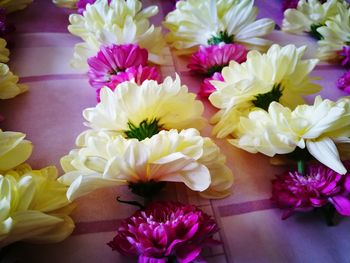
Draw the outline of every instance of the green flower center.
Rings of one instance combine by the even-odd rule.
[[[166,182],[157,182],[152,180],[147,182],[134,183],[130,183],[129,186],[129,187],[133,193],[140,196],[144,198],[148,198],[149,199],[156,195],[166,186]]]
[[[255,100],[252,101],[255,106],[263,109],[267,111],[270,104],[274,101],[278,102],[282,95],[283,88],[281,88],[281,84],[276,84],[278,85],[274,85],[271,91],[263,94],[257,94],[259,95],[255,96]]]
[[[210,77],[211,76],[215,73],[217,72],[221,72],[224,67],[228,65],[216,65],[214,66],[213,66],[209,68],[208,67],[207,73]]]
[[[208,45],[216,45],[222,42],[229,44],[234,42],[234,36],[232,35],[228,35],[227,31],[220,31],[218,35],[214,35],[207,41]]]
[[[309,35],[314,38],[318,40],[324,39],[323,38],[323,36],[316,30],[320,27],[325,25],[321,23],[322,24],[313,24],[310,26],[310,30]]]
[[[128,123],[129,130],[124,132],[126,133],[125,134],[128,139],[135,138],[141,141],[147,138],[149,138],[158,133],[161,129],[161,125],[159,125],[158,121],[160,120],[156,119],[149,121],[146,119],[139,124],[139,126],[134,125],[133,123],[129,122]]]

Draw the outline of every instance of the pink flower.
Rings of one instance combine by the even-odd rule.
[[[272,181],[272,196],[271,200],[275,202],[279,208],[286,208],[289,210],[283,214],[282,218],[285,219],[291,215],[295,211],[306,211],[316,207],[322,207],[329,203],[332,204],[338,213],[345,216],[350,216],[350,174],[341,175],[321,164],[319,165],[313,165],[308,168],[305,176],[304,176],[297,172],[290,172],[280,175]],[[350,166],[347,163],[347,167],[349,170]]]
[[[288,9],[296,9],[298,5],[299,0],[283,0],[283,3],[282,8],[283,12]]]
[[[200,259],[200,255],[202,248],[221,243],[211,237],[218,231],[218,227],[215,221],[209,216],[194,206],[170,202],[164,203],[160,202],[154,203],[145,209],[137,211],[133,216],[122,221],[118,229],[117,235],[108,244],[113,250],[117,250],[124,255],[138,256],[138,263],[165,263],[175,259],[180,263],[187,263]]]
[[[123,71],[130,67],[139,65],[146,66],[148,59],[148,53],[146,49],[141,48],[137,45],[133,44],[125,44],[123,45],[118,45],[102,46],[100,50],[96,56],[88,59],[89,69],[88,75],[90,84],[94,87],[98,89],[109,84],[112,76],[117,74],[118,72]]]
[[[221,74],[222,73],[215,72],[213,76],[209,78],[205,78],[201,86],[200,87],[199,96],[206,98],[210,96],[209,95],[215,91],[216,91],[216,88],[209,82],[212,80],[224,81],[224,79]]]
[[[338,52],[338,55],[342,58],[341,65],[345,67],[349,66],[350,64],[350,46],[346,46],[348,45],[345,46],[344,45],[342,50]]]
[[[350,71],[348,71],[342,75],[337,81],[337,87],[342,90],[343,90],[348,93],[350,93]]]
[[[216,72],[221,72],[222,68],[228,65],[231,60],[234,60],[239,63],[246,62],[247,50],[244,46],[237,44],[229,44],[221,43],[218,45],[204,46],[200,46],[198,51],[192,55],[190,63],[188,66],[191,72],[200,73],[205,74],[210,76]]]
[[[78,8],[77,13],[82,15],[83,13],[86,9],[87,4],[93,4],[97,1],[95,0],[79,0],[76,4],[77,10]],[[112,0],[108,0],[108,3],[112,2],[110,1]]]
[[[157,68],[155,67],[144,66],[138,65],[140,66],[134,66],[126,69],[125,72],[120,72],[115,75],[112,75],[109,82],[106,85],[107,88],[108,86],[111,90],[115,90],[118,85],[126,81],[130,81],[132,80],[139,85],[141,85],[143,81],[148,80],[156,80],[158,83],[160,80],[160,75]],[[100,91],[102,87],[101,87],[96,90],[97,94],[97,101],[100,102]]]

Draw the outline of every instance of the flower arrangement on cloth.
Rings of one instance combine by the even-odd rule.
[[[88,59],[89,69],[88,73],[90,85],[96,89],[98,103],[100,100],[100,91],[102,87],[107,87],[114,90],[118,84],[132,80],[139,85],[146,79],[160,80],[160,75],[156,67],[151,67],[147,66],[148,58],[148,51],[134,44],[126,44],[124,45],[118,45],[102,46],[96,56]]]
[[[138,262],[152,262],[156,263],[175,262],[187,263],[192,262],[204,262],[200,256],[202,249],[208,247],[221,243],[214,239],[213,235],[218,232],[218,227],[214,219],[195,206],[178,203],[168,202],[160,202],[158,203],[151,203],[147,208],[136,211],[132,216],[122,221],[118,229],[117,234],[108,244],[111,248],[127,256],[138,256]]]
[[[350,174],[348,173],[342,175],[321,164],[313,164],[308,166],[306,172],[302,173],[298,171],[291,171],[277,176],[272,182],[272,200],[278,207],[287,210],[282,214],[282,219],[287,219],[294,211],[309,211],[315,208],[323,208],[328,225],[334,225],[333,219],[335,211],[344,216],[350,216]],[[344,163],[348,170],[350,168],[349,163]]]
[[[313,83],[308,75],[316,65],[318,61],[317,59],[302,59],[306,46],[297,48],[293,45],[289,45],[282,47],[276,44],[270,47],[266,54],[262,54],[257,51],[249,51],[246,62],[240,64],[232,60],[228,67],[223,68],[222,73],[222,79],[217,81],[214,80],[210,83],[215,87],[215,91],[209,96],[209,101],[219,110],[213,117],[211,121],[216,124],[213,130],[217,137],[222,138],[227,136],[236,137],[236,133],[240,122],[240,118],[246,116],[257,108],[267,110],[271,102],[277,101],[286,106],[293,108],[300,104],[304,104],[303,95],[312,94],[318,92],[322,87]]]
[[[168,14],[163,24],[170,32],[166,35],[166,40],[177,50],[179,54],[190,54],[196,51],[200,45],[206,46],[218,44],[222,42],[229,44],[236,43],[244,45],[248,48],[254,48],[263,49],[271,43],[271,42],[262,38],[273,30],[274,26],[273,20],[265,18],[256,20],[258,10],[254,5],[254,0],[230,1],[206,0],[200,1],[194,0],[182,1],[177,1],[176,9]]]
[[[74,224],[72,220],[68,215],[72,211],[73,207],[69,202],[66,196],[67,187],[57,181],[57,171],[55,167],[48,167],[38,170],[32,170],[30,166],[22,163],[26,161],[29,157],[32,151],[32,143],[24,139],[25,135],[17,132],[4,132],[0,130],[0,226],[0,247],[2,247],[20,240],[29,242],[40,243],[49,243],[61,241],[71,234],[74,228]]]
[[[142,10],[142,5],[140,1],[136,0],[130,0],[126,1],[122,0],[97,0],[95,3],[87,5],[85,10],[82,15],[78,14],[71,14],[69,18],[70,24],[67,29],[73,34],[81,38],[85,42],[76,44],[72,66],[76,68],[87,69],[87,58],[96,56],[101,46],[113,44],[117,45],[124,44],[137,44],[139,47],[147,49],[149,53],[149,60],[154,63],[159,64],[164,62],[163,54],[165,43],[161,33],[161,28],[150,25],[149,18],[158,13],[158,6],[150,6]]]
[[[299,34],[305,32],[309,33],[313,37],[320,40],[322,36],[320,34],[317,30],[318,27],[323,26],[328,19],[334,16],[338,13],[338,8],[347,8],[347,5],[345,1],[331,0],[327,0],[322,3],[318,0],[299,0],[296,9],[287,9],[284,13],[284,18],[282,22],[282,30],[290,33]]]

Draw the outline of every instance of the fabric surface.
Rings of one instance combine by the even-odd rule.
[[[349,262],[350,241],[349,236],[350,219],[342,219],[337,227],[327,227],[322,217],[317,214],[297,214],[285,221],[280,220],[282,211],[274,208],[269,200],[271,188],[270,180],[286,168],[271,166],[267,157],[259,154],[254,155],[235,148],[223,140],[214,140],[220,146],[235,177],[235,183],[230,197],[222,200],[205,200],[181,185],[169,184],[159,199],[176,200],[197,205],[206,212],[214,216],[221,229],[218,237],[224,243],[205,252],[207,262],[223,263],[228,262],[243,263],[316,262],[320,263]],[[50,0],[36,0],[27,9],[12,16],[11,20],[15,23],[17,30],[13,37],[14,46],[11,52],[11,68],[29,88],[28,92],[13,99],[0,102],[0,112],[7,118],[1,125],[3,129],[24,132],[34,145],[34,151],[29,163],[35,168],[55,164],[60,170],[59,159],[73,148],[76,136],[84,130],[82,114],[82,109],[96,105],[95,90],[89,87],[86,75],[70,68],[69,63],[73,53],[73,45],[81,40],[69,34],[67,30],[69,10],[59,8],[53,5]],[[105,244],[113,238],[120,220],[131,215],[135,209],[130,206],[120,204],[113,200],[118,195],[127,200],[138,199],[124,187],[111,189],[103,189],[78,200],[78,205],[72,216],[77,224],[73,235],[60,244],[44,245],[14,244],[6,250],[4,262],[67,263],[80,262],[89,263],[136,262],[136,258],[126,258],[113,251]],[[326,98],[335,99],[346,94],[336,88],[335,83],[339,76],[344,73],[344,69],[324,63],[318,66],[311,75],[321,77],[318,81],[325,89],[320,93]],[[187,84],[192,92],[197,92],[200,84],[200,79],[188,73],[186,58],[179,58],[169,52],[169,57],[172,63],[161,67],[162,76],[180,74],[183,83]],[[279,31],[275,31],[268,37],[275,42],[282,44],[293,43],[299,46],[303,44],[308,45],[307,57],[312,57],[316,48],[316,43],[306,36],[289,35]],[[281,24],[281,0],[257,0],[256,4],[260,9],[260,17],[271,17]],[[160,13],[152,22],[159,24],[167,11],[173,7],[165,0],[143,1],[144,5],[157,4],[160,8]],[[209,118],[216,111],[207,101],[203,101],[206,107],[205,117]],[[210,136],[211,126],[205,129],[204,135]]]

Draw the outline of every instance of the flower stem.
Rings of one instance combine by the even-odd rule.
[[[145,207],[143,205],[136,201],[133,201],[121,200],[119,195],[116,199],[118,202],[130,205],[136,206],[140,208],[140,209],[144,209]]]
[[[326,221],[327,226],[335,226],[334,220],[335,212],[336,212],[335,207],[331,204],[329,204],[323,207],[322,208],[323,213]]]
[[[297,163],[297,168],[299,173],[304,176],[305,174],[305,164],[304,160],[298,160]]]

